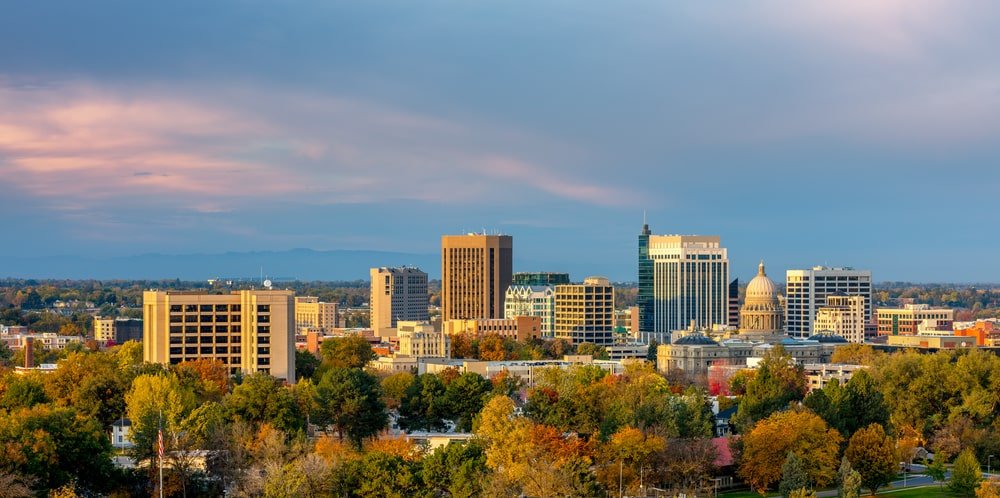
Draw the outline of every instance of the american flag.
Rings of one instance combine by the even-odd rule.
[[[158,437],[157,441],[158,447],[158,457],[162,460],[164,453],[164,446],[162,428],[158,430]]]

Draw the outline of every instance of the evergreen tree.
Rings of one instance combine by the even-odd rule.
[[[951,491],[962,496],[972,496],[982,479],[981,467],[972,450],[966,449],[960,453],[953,465],[951,479],[948,486]]]
[[[783,497],[788,498],[793,492],[808,487],[808,478],[802,461],[794,452],[789,451],[782,466],[782,477],[779,486],[779,492]]]

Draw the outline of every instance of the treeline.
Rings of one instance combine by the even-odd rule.
[[[873,492],[895,479],[899,462],[912,463],[922,447],[933,452],[934,460],[927,472],[938,480],[945,480],[944,464],[955,458],[953,490],[969,496],[979,483],[978,464],[1000,451],[1000,357],[977,349],[921,354],[911,351],[888,355],[879,353],[864,345],[851,345],[837,350],[832,361],[865,365],[844,386],[835,380],[822,389],[806,394],[804,370],[779,348],[767,354],[756,371],[745,371],[730,381],[730,390],[740,396],[734,423],[743,436],[736,444],[740,460],[738,474],[762,494],[780,485],[783,494],[799,488],[823,488],[857,473],[850,481]],[[975,469],[964,475],[959,472],[962,468]]]

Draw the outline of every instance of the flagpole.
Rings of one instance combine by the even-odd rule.
[[[162,408],[158,412],[158,443],[159,477],[159,494],[160,498],[163,498],[163,461],[164,451],[162,429]]]

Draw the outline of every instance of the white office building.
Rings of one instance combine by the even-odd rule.
[[[858,295],[846,296],[842,295],[829,295],[825,306],[819,308],[814,324],[814,328],[821,333],[827,331],[844,338],[850,342],[863,343],[865,339],[865,328],[866,322],[864,317],[865,303],[864,296]]]
[[[729,265],[727,249],[721,246],[720,236],[674,235],[650,235],[648,242],[648,254],[653,263],[653,296],[652,300],[653,332],[667,332],[689,328],[692,324],[697,328],[707,328],[728,323],[729,305]]]
[[[803,338],[812,335],[816,330],[814,323],[819,309],[827,304],[827,296],[836,294],[849,296],[859,295],[864,297],[864,322],[870,323],[872,315],[871,297],[872,293],[872,276],[869,270],[857,270],[849,267],[835,268],[818,266],[805,270],[786,270],[786,279],[785,326],[789,336]]]
[[[545,338],[554,338],[555,310],[555,292],[553,286],[540,286],[512,285],[507,289],[504,304],[504,318],[509,319],[524,316],[541,317],[541,335]]]

